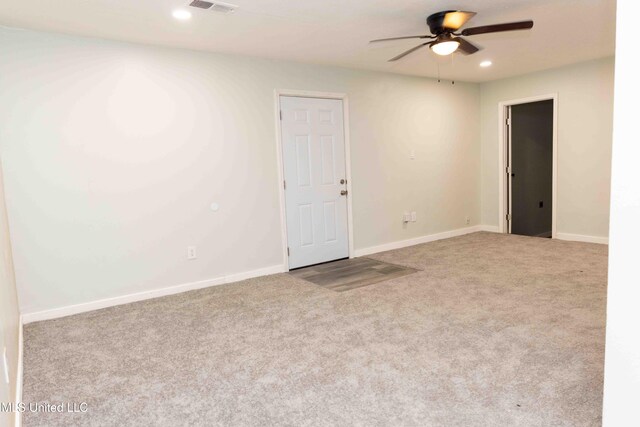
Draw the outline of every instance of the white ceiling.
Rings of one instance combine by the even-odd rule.
[[[615,28],[615,0],[328,0],[226,0],[240,7],[234,14],[224,14],[192,8],[193,18],[186,22],[177,21],[171,15],[172,10],[186,6],[190,0],[3,0],[0,4],[0,25],[18,27],[150,44],[247,55],[423,76],[438,76],[438,67],[443,78],[470,81],[487,81],[614,54]],[[388,59],[419,43],[413,39],[368,45],[370,39],[409,35],[428,34],[425,17],[434,12],[455,9],[479,12],[466,27],[528,19],[534,19],[535,25],[531,31],[481,35],[468,38],[485,49],[471,56],[438,57],[427,49],[423,49],[395,63],[387,63]],[[495,65],[486,69],[477,66],[484,59],[491,59]]]

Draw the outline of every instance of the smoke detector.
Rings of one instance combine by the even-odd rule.
[[[209,10],[220,13],[231,13],[235,11],[238,6],[228,3],[216,1],[194,0],[189,4],[189,6],[202,9]]]

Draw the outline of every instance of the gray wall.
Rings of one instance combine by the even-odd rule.
[[[6,188],[17,282],[23,314],[218,278],[283,265],[275,135],[274,88],[347,93],[349,97],[354,229],[355,248],[362,249],[465,227],[467,215],[471,224],[497,225],[497,103],[502,100],[558,92],[560,107],[558,232],[607,236],[613,59],[605,59],[499,82],[483,84],[440,84],[431,79],[155,47],[29,31],[0,29],[0,149],[5,161]],[[417,211],[418,222],[402,226],[403,211]],[[186,260],[186,247],[198,246],[198,260]],[[208,209],[212,201],[220,204],[218,213]]]
[[[33,312],[275,267],[283,265],[276,138],[275,88],[347,93],[349,100],[354,232],[355,248],[360,249],[466,227],[466,216],[479,225],[480,201],[479,85],[461,83],[453,85],[431,79],[155,47],[36,32],[0,29],[0,149],[4,155],[8,207],[11,223],[17,280],[23,312]],[[403,211],[417,211],[418,222],[402,225]],[[186,260],[186,247],[197,245],[198,260]],[[213,201],[221,205],[217,213],[208,209]]]
[[[498,108],[499,102],[557,93],[558,97],[558,169],[557,230],[558,236],[580,235],[606,238],[608,234],[613,104],[614,58],[605,58],[545,71],[487,83],[481,85],[481,116],[482,172],[481,176],[482,224],[493,226],[499,225],[499,174],[502,170],[499,166],[498,150],[499,132]]]

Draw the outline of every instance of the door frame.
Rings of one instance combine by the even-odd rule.
[[[498,102],[498,135],[499,139],[498,144],[498,174],[499,216],[498,221],[500,233],[508,233],[508,224],[506,220],[506,216],[508,212],[508,207],[505,201],[508,199],[508,180],[506,179],[508,133],[509,129],[506,122],[507,108],[516,105],[548,100],[553,100],[553,147],[552,151],[553,155],[552,174],[552,239],[557,238],[557,197],[558,159],[558,93],[552,93],[543,95]]]
[[[347,198],[347,213],[348,247],[349,259],[354,257],[353,231],[352,186],[350,153],[349,110],[348,97],[346,93],[338,93],[282,89],[275,89],[274,95],[275,104],[274,113],[276,128],[276,144],[278,176],[278,186],[280,209],[280,215],[282,243],[282,251],[284,262],[284,270],[289,272],[289,257],[287,251],[288,243],[288,239],[286,215],[286,195],[284,187],[284,168],[282,138],[282,131],[280,113],[281,109],[280,100],[281,96],[296,97],[341,100],[343,107],[343,124],[345,155],[346,184],[348,193]]]

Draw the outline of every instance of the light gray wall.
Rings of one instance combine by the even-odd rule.
[[[438,83],[429,79],[153,47],[18,30],[0,29],[0,148],[5,159],[6,184],[17,280],[23,312],[32,312],[224,276],[282,264],[281,237],[275,133],[274,88],[348,93],[349,98],[355,247],[359,249],[464,227],[468,215],[472,225],[480,223],[480,90],[478,85]],[[417,211],[418,222],[402,226],[403,211]],[[188,262],[185,249],[190,245],[198,246],[198,260]],[[214,201],[222,207],[214,213],[208,207]]]
[[[600,237],[608,237],[610,177],[613,103],[613,81],[614,61],[612,57],[522,76],[483,84],[481,90],[482,193],[481,197],[482,223],[486,225],[497,226],[499,217],[498,198],[498,130],[498,102],[554,93],[558,93],[558,172],[557,233],[561,233]]]
[[[4,377],[4,366],[0,359],[0,402],[15,402],[18,377],[19,337],[19,312],[9,232],[5,201],[2,167],[2,162],[0,159],[0,358],[6,348],[10,382],[6,383]],[[10,426],[14,421],[15,413],[0,412],[0,426]]]

